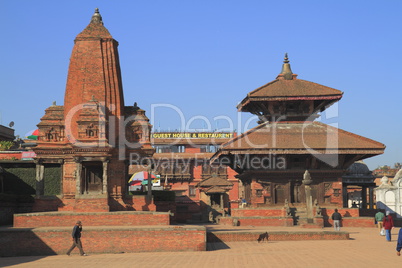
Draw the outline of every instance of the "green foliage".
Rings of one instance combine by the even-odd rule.
[[[45,185],[44,190],[44,195],[57,195],[61,193],[61,167],[57,166],[48,167],[46,166],[45,165],[44,178]]]
[[[4,179],[4,192],[9,194],[26,195],[34,195],[36,192],[36,177],[35,179],[36,173],[34,166],[21,166],[19,167],[4,167],[5,173],[3,173]]]
[[[9,150],[14,144],[14,142],[10,141],[0,141],[0,150]]]
[[[12,166],[3,167],[5,172],[3,173],[4,181],[4,193],[20,195],[36,195],[36,169],[34,165],[28,165]],[[60,166],[45,166],[44,173],[44,195],[56,195],[60,194],[61,168]]]

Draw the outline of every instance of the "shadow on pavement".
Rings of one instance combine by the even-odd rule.
[[[25,256],[23,257],[0,257],[0,267],[4,267],[16,265],[26,264],[32,262],[34,262],[43,258],[45,258],[48,256]]]
[[[213,251],[229,249],[231,248],[228,246],[223,242],[217,242],[215,243],[207,243],[207,251]]]

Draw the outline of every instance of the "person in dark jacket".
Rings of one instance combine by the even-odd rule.
[[[383,226],[385,230],[386,234],[386,240],[389,242],[391,242],[391,233],[392,229],[394,226],[394,224],[392,216],[391,216],[389,211],[386,211],[386,215],[383,220]]]
[[[81,221],[77,221],[76,224],[73,229],[72,233],[72,237],[73,243],[69,250],[67,251],[67,255],[70,256],[71,251],[76,247],[78,247],[81,256],[87,256],[83,250],[81,240],[82,225]]]
[[[397,245],[396,249],[397,253],[397,256],[400,256],[401,255],[400,252],[402,248],[402,227],[399,231]]]
[[[338,211],[338,209],[335,209],[335,212],[332,214],[332,218],[334,226],[335,231],[340,231],[340,221],[342,220],[342,216],[341,215]]]

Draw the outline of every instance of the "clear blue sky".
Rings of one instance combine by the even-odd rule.
[[[365,161],[371,169],[383,164],[392,165],[396,162],[402,162],[402,103],[402,92],[400,79],[402,75],[402,0],[375,1],[366,0],[308,1],[205,0],[201,1],[155,0],[85,1],[77,0],[61,1],[0,0],[0,26],[2,37],[0,48],[0,123],[7,126],[10,121],[15,121],[16,134],[22,137],[28,132],[35,129],[46,108],[55,101],[62,106],[69,61],[74,39],[88,24],[95,8],[99,7],[105,26],[118,42],[126,106],[135,102],[146,111],[156,129],[167,130],[183,129],[180,113],[184,118],[184,125],[190,130],[208,128],[208,124],[201,120],[205,117],[211,124],[211,129],[223,129],[231,127],[226,118],[231,118],[233,128],[239,131],[255,126],[255,120],[246,125],[247,114],[238,115],[235,107],[250,91],[275,79],[281,68],[284,53],[288,52],[293,72],[301,79],[308,80],[341,90],[345,93],[338,105],[332,108],[329,120],[322,120],[340,128],[383,143],[387,146],[385,154]]]

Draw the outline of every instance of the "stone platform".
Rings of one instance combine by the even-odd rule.
[[[283,241],[316,240],[349,240],[349,232],[323,231],[268,231],[270,227],[266,227],[266,231],[269,235],[269,241]],[[264,233],[263,229],[255,231],[243,230],[209,231],[207,233],[207,243],[229,242],[252,241],[257,241],[260,234]]]
[[[349,240],[349,232],[337,232],[320,229],[299,230],[302,228],[265,226],[253,227],[231,227],[219,225],[180,225],[158,226],[86,226],[84,221],[82,237],[83,246],[86,253],[90,254],[113,253],[160,252],[206,251],[208,243],[224,243],[246,241],[256,241],[260,233],[269,232],[269,241],[324,240]],[[37,256],[65,254],[72,242],[71,237],[72,226],[70,227],[10,228],[0,228],[0,257],[21,256]]]
[[[142,226],[166,225],[170,225],[170,214],[167,212],[141,211],[117,211],[113,212],[42,212],[34,213],[14,214],[14,227],[36,228],[39,227],[64,227],[74,226],[77,220],[82,221],[84,226]]]
[[[288,241],[272,241],[261,243],[254,241],[244,241],[220,243],[207,243],[207,251],[193,251],[170,253],[172,252],[111,254],[90,254],[86,257],[79,257],[78,250],[74,250],[72,256],[62,255],[50,255],[0,258],[0,267],[36,268],[51,267],[63,268],[80,267],[110,267],[129,268],[136,267],[159,268],[163,267],[176,268],[188,267],[195,268],[227,268],[246,267],[261,268],[280,267],[303,268],[309,267],[322,268],[357,267],[374,267],[401,268],[402,259],[396,255],[395,246],[399,228],[393,228],[392,233],[393,242],[387,242],[384,236],[380,236],[376,228],[346,227],[340,229],[350,234],[350,240],[310,240]],[[293,227],[255,227],[246,230],[251,231],[262,232],[266,230],[270,233],[278,231],[287,231],[291,232],[308,231],[294,225]],[[208,230],[219,231],[224,231],[228,228],[217,225],[206,226]],[[333,231],[333,228],[320,228],[312,231]],[[240,229],[244,231],[245,227]]]
[[[82,242],[85,252],[89,254],[100,253],[118,253],[141,252],[166,252],[189,251],[206,251],[206,228],[202,226],[133,226],[85,226],[85,222],[83,222]],[[72,227],[52,227],[30,228],[0,228],[0,257],[19,256],[36,256],[65,254],[72,243],[72,239],[71,235]]]
[[[18,214],[14,214],[14,227],[0,228],[0,257],[51,255],[65,254],[72,243],[71,232],[77,220],[82,221],[83,225],[82,239],[84,250],[89,254],[112,253],[156,252],[205,251],[208,243],[240,241],[256,241],[259,235],[264,232],[269,232],[269,241],[302,240],[349,240],[349,233],[343,232],[324,231],[320,229],[302,231],[288,227],[280,227],[285,230],[274,229],[270,226],[249,227],[244,225],[238,226],[229,226],[217,224],[177,225],[170,225],[170,213],[166,212],[138,211],[120,211],[116,212],[49,212]]]

